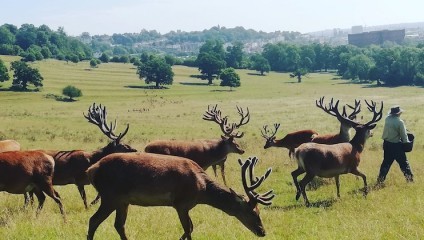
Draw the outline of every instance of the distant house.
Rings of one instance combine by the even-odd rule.
[[[405,37],[405,29],[401,29],[403,30],[386,30],[378,31],[366,32],[355,34],[348,34],[348,43],[359,47],[364,47],[373,44],[380,45],[387,41],[394,42],[399,44],[402,43]]]

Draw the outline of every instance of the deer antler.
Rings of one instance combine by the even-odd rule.
[[[129,129],[129,124],[127,124],[127,126],[125,130],[117,136],[114,132],[116,128],[117,123],[116,118],[114,122],[110,122],[110,123],[109,127],[106,123],[107,119],[107,115],[106,106],[102,107],[102,105],[97,106],[94,102],[93,105],[89,107],[88,111],[88,115],[83,114],[84,116],[89,122],[94,124],[99,127],[102,132],[109,138],[114,141],[119,142],[127,133]]]
[[[245,134],[243,133],[234,133],[235,129],[238,129],[239,127],[248,123],[250,119],[250,114],[248,108],[247,109],[247,113],[245,114],[242,108],[241,108],[237,106],[237,109],[240,116],[241,114],[241,119],[239,123],[233,123],[229,124],[228,122],[228,118],[226,115],[223,119],[221,116],[221,111],[217,109],[217,103],[216,105],[212,107],[208,106],[208,109],[203,116],[203,119],[209,121],[213,121],[219,124],[220,127],[225,136],[229,137],[240,138]]]
[[[371,105],[366,99],[365,101],[367,105],[368,110],[372,112],[373,113],[373,117],[371,121],[370,121],[363,125],[367,125],[367,126],[377,122],[382,118],[383,103],[381,100],[381,107],[379,111],[377,113],[376,108],[376,102],[375,102],[371,100]]]
[[[272,189],[267,192],[263,194],[259,194],[254,191],[257,188],[262,184],[265,179],[269,176],[272,171],[269,167],[266,173],[259,178],[253,176],[254,168],[258,161],[258,157],[250,157],[244,162],[240,158],[238,161],[242,169],[241,173],[242,175],[242,181],[244,189],[249,199],[249,203],[253,205],[257,205],[259,203],[265,205],[272,205],[272,200],[275,196]],[[247,169],[249,172],[249,180],[250,184],[248,185],[246,178],[246,173]]]
[[[274,138],[276,134],[278,129],[280,126],[280,124],[275,123],[274,126],[274,131],[270,134],[272,135],[269,135],[270,131],[268,129],[268,125],[264,125],[263,128],[263,130],[261,130],[262,136],[264,138],[268,140]]]
[[[322,97],[318,100],[316,100],[316,105],[317,107],[322,109],[325,112],[333,116],[337,116],[336,115],[332,110],[334,107],[333,103],[333,99],[332,97],[328,106],[328,108],[323,104],[324,102],[324,96]],[[338,101],[337,99],[336,104],[338,104],[339,100]]]
[[[353,112],[348,116],[347,117],[352,120],[354,120],[355,119],[357,114],[361,111],[361,107],[360,100],[356,100],[355,98],[355,105],[354,107],[348,104],[346,104],[349,108],[353,109]],[[345,110],[343,113],[345,114]]]

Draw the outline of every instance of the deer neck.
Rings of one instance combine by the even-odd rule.
[[[238,207],[238,203],[233,193],[230,191],[221,187],[215,183],[209,180],[207,181],[205,190],[202,193],[199,199],[199,203],[208,205],[221,210],[231,216],[236,215]]]
[[[341,123],[340,128],[339,135],[342,142],[349,142],[350,140],[350,133],[349,131],[351,127],[346,125],[346,124]]]
[[[110,153],[108,153],[102,148],[103,149],[99,149],[94,151],[90,153],[88,158],[90,159],[90,163],[93,164],[97,162],[102,158],[109,154]]]
[[[357,132],[356,133],[355,135],[350,142],[355,149],[360,153],[364,150],[364,147],[366,140],[365,136],[362,136],[364,135]]]

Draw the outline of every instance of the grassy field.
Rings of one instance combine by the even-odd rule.
[[[261,175],[269,166],[274,171],[261,188],[262,192],[272,187],[277,195],[271,207],[261,207],[261,216],[267,232],[266,239],[424,239],[424,211],[423,170],[424,143],[421,137],[424,130],[424,121],[421,110],[424,106],[424,89],[417,87],[384,88],[361,84],[354,84],[327,73],[312,73],[299,84],[287,74],[271,72],[266,76],[260,76],[251,71],[239,70],[242,86],[233,91],[219,85],[207,86],[205,82],[189,76],[199,73],[197,69],[178,66],[174,67],[174,84],[167,89],[157,90],[150,89],[137,77],[135,68],[130,64],[101,64],[97,69],[90,69],[88,61],[75,64],[52,60],[33,63],[44,78],[44,88],[38,92],[15,92],[7,91],[11,81],[0,83],[0,139],[14,139],[20,142],[24,150],[36,148],[66,150],[78,149],[93,150],[105,146],[108,140],[98,129],[84,119],[83,114],[93,102],[107,106],[109,121],[118,120],[117,132],[123,131],[128,122],[131,128],[122,141],[142,151],[147,143],[156,139],[189,139],[218,138],[221,134],[218,125],[201,119],[209,104],[218,104],[224,115],[229,115],[230,121],[238,121],[236,106],[249,107],[251,115],[250,123],[242,127],[246,135],[239,141],[246,151],[244,155],[229,155],[226,165],[227,181],[236,192],[243,193],[240,177],[240,169],[236,159],[257,156],[260,160],[256,172]],[[307,209],[301,201],[295,202],[295,192],[290,173],[297,167],[295,161],[288,159],[288,150],[280,148],[263,149],[264,141],[259,131],[264,124],[282,123],[277,138],[295,130],[314,129],[321,134],[339,132],[339,122],[315,106],[315,100],[322,96],[333,97],[344,103],[353,104],[354,99],[384,101],[384,114],[388,111],[391,105],[398,104],[406,110],[402,116],[407,126],[416,136],[413,152],[407,154],[415,177],[415,183],[407,184],[397,164],[393,164],[384,188],[377,190],[373,188],[365,199],[359,190],[363,185],[362,180],[352,175],[342,175],[341,180],[341,199],[336,198],[336,189],[333,180],[325,181],[323,185],[307,192],[313,206]],[[35,208],[22,209],[23,196],[0,192],[0,239],[85,239],[89,219],[97,209],[98,205],[85,210],[75,185],[54,187],[61,194],[68,220],[65,224],[53,199],[48,198],[40,215],[35,218]],[[183,231],[174,209],[162,207],[147,208],[131,206],[126,226],[127,234],[130,239],[178,239]],[[190,212],[194,226],[193,239],[258,239],[234,218],[209,206],[199,205]],[[382,158],[382,135],[383,121],[379,121],[373,135],[367,142],[360,167],[367,176],[370,186],[374,185]],[[113,213],[97,230],[95,239],[119,239],[113,226],[114,217]],[[53,96],[60,96],[63,88],[68,85],[73,85],[81,89],[84,95],[75,102],[57,101]],[[361,114],[367,122],[371,116],[363,105]],[[87,186],[89,200],[97,194],[93,187]],[[0,56],[8,64],[17,58],[6,56]],[[207,174],[214,174],[209,168]]]

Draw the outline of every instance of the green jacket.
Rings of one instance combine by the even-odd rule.
[[[400,142],[400,141],[404,142],[408,142],[407,131],[403,120],[397,115],[388,115],[385,119],[385,123],[383,131],[382,139],[389,142],[396,143]]]

